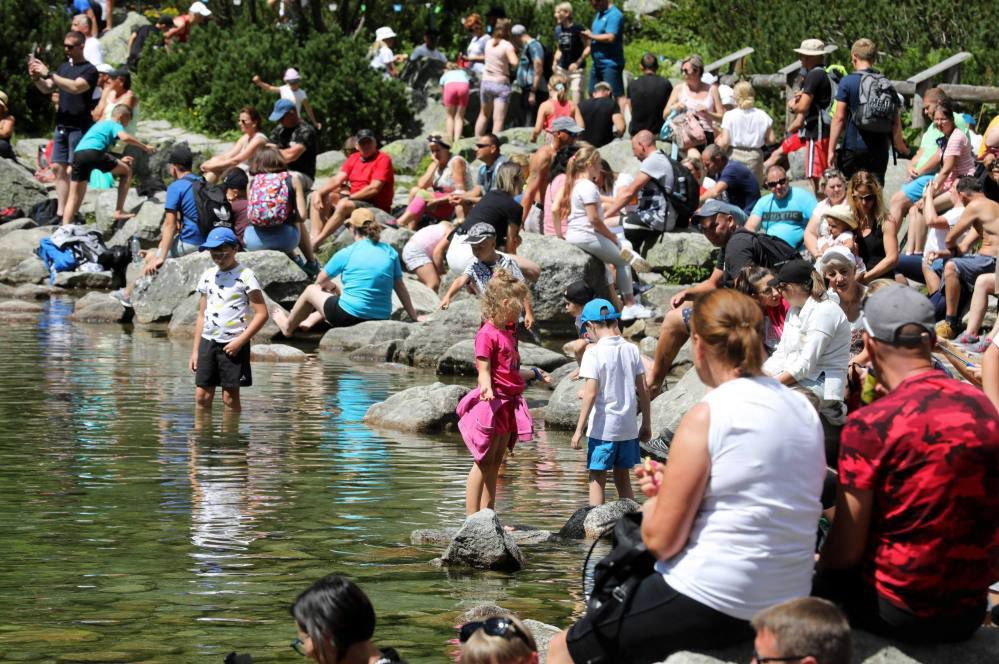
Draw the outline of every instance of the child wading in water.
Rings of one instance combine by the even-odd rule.
[[[631,469],[640,462],[640,440],[646,442],[651,438],[650,399],[644,377],[644,367],[637,347],[621,338],[617,320],[621,317],[608,300],[596,299],[586,304],[581,315],[584,331],[597,340],[583,355],[578,375],[586,381],[583,390],[580,416],[571,443],[572,449],[578,449],[587,427],[588,448],[587,463],[589,474],[589,504],[593,506],[604,504],[607,471],[612,469],[615,486],[620,499],[635,498],[630,479]],[[638,423],[639,411],[642,416],[641,429]]]
[[[463,398],[457,408],[459,430],[474,460],[466,485],[466,514],[471,515],[486,507],[494,510],[499,469],[507,449],[512,450],[517,440],[528,441],[533,438],[533,423],[527,404],[522,395],[528,381],[540,380],[547,383],[551,380],[541,369],[521,369],[515,328],[523,303],[529,296],[528,287],[505,270],[498,270],[488,283],[481,301],[484,322],[475,337],[475,353],[479,385]]]
[[[217,386],[222,386],[224,406],[236,411],[240,410],[239,387],[252,385],[250,358],[250,340],[268,320],[268,313],[261,288],[252,270],[238,264],[235,257],[238,241],[234,232],[227,228],[219,227],[212,230],[200,250],[208,250],[217,267],[206,270],[200,280],[197,290],[201,294],[199,312],[195,330],[195,339],[190,360],[190,368],[196,375],[196,403],[198,407],[211,407]],[[247,325],[247,315],[252,307],[253,319]]]

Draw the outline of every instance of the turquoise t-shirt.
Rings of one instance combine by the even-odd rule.
[[[789,195],[779,201],[773,194],[769,194],[758,200],[753,208],[750,216],[758,216],[762,219],[758,230],[768,235],[779,237],[798,250],[802,248],[804,231],[817,203],[813,193],[798,187],[790,187]]]
[[[88,150],[106,151],[110,148],[117,142],[119,133],[124,132],[125,128],[120,124],[112,120],[104,120],[94,124],[83,136],[75,148],[76,152]]]
[[[339,304],[344,311],[358,318],[366,320],[388,320],[392,311],[392,294],[395,281],[402,278],[401,264],[397,251],[388,244],[372,242],[368,239],[361,239],[334,254],[323,269],[331,279],[341,274],[342,288]]]

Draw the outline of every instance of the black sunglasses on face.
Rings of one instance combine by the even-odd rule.
[[[466,623],[461,626],[459,634],[459,641],[463,643],[467,642],[476,631],[483,629],[487,635],[497,637],[506,637],[511,631],[519,638],[529,645],[527,638],[521,631],[511,620],[501,617],[493,617],[483,621],[474,621]]]
[[[765,185],[767,189],[772,189],[778,186],[782,186],[788,183],[788,178],[782,178],[774,181],[766,182]]]
[[[799,660],[804,658],[804,656],[793,656],[771,657],[760,657],[754,648],[752,662],[756,664],[766,664],[770,662],[789,662]]]
[[[492,144],[485,144],[477,143],[476,142],[475,147],[479,149],[490,147],[492,147]]]

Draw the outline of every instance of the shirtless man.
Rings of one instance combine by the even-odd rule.
[[[530,163],[530,176],[525,189],[522,201],[524,227],[529,229],[538,228],[543,232],[543,211],[544,197],[551,178],[551,168],[557,152],[574,144],[578,135],[583,130],[570,118],[558,118],[553,122],[550,131],[552,138],[551,144],[541,147],[532,155]],[[528,220],[533,211],[537,215],[539,220],[536,226],[528,226]]]
[[[958,311],[963,288],[969,293],[973,292],[976,279],[981,275],[996,270],[996,255],[999,248],[999,204],[987,198],[982,191],[982,184],[972,178],[961,178],[957,185],[965,204],[964,211],[956,224],[951,228],[946,237],[947,248],[956,256],[959,252],[959,239],[967,230],[974,229],[961,244],[967,247],[976,235],[982,241],[977,253],[953,258],[945,264],[943,274],[943,288],[946,305],[946,318],[935,325],[937,337],[953,340],[960,326]],[[996,177],[993,172],[989,177]]]

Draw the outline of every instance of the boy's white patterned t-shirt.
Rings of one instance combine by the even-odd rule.
[[[232,270],[223,271],[216,267],[206,270],[199,281],[197,291],[207,298],[202,334],[203,338],[226,343],[236,338],[245,330],[247,321],[250,317],[249,292],[262,290],[252,270],[237,264]]]

